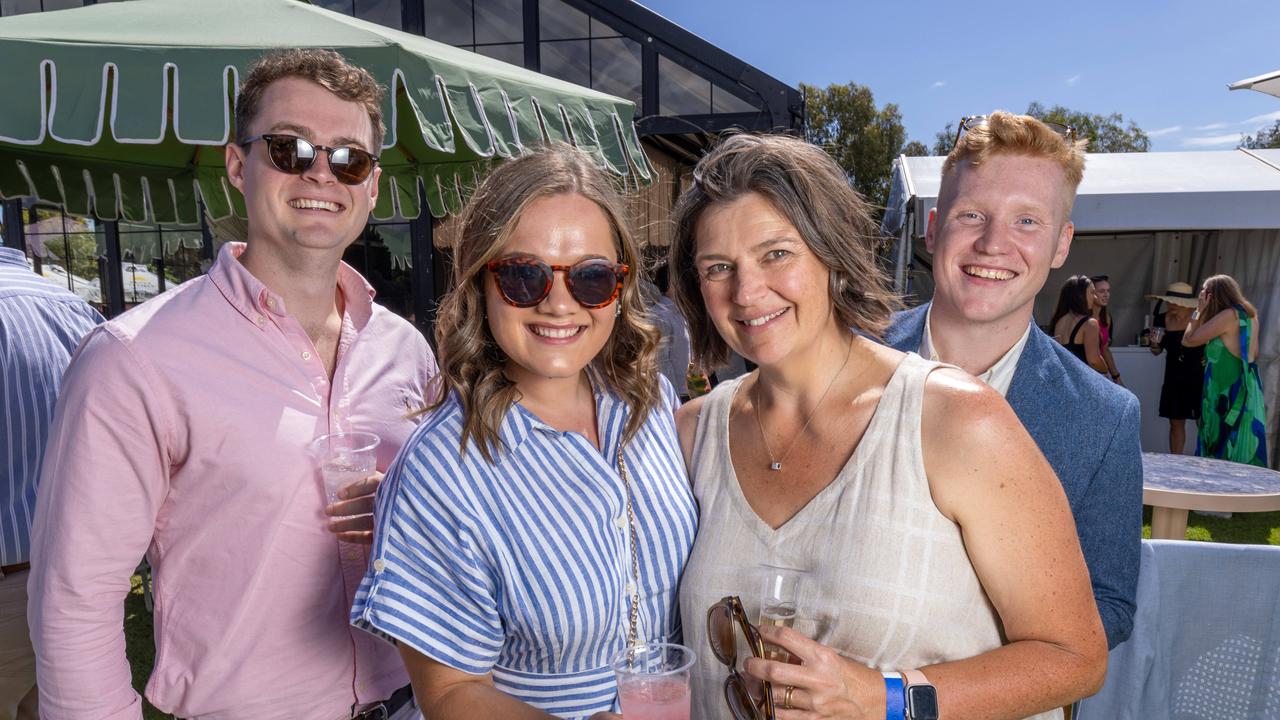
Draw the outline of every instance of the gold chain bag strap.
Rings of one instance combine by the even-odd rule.
[[[620,443],[617,452],[617,466],[624,484],[628,521],[630,532],[631,560],[631,569],[633,580],[632,591],[630,595],[630,608],[627,647],[632,649],[637,645],[638,625],[638,603],[640,582],[639,575],[638,549],[638,532],[633,506],[629,475],[624,456],[624,444]]]

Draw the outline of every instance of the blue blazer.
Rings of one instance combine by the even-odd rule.
[[[1006,399],[1058,476],[1069,502],[1110,649],[1129,637],[1133,624],[1142,532],[1142,467],[1140,437],[1140,406],[1135,396],[1089,367],[1034,325],[1017,365]],[[928,304],[895,314],[885,337],[885,343],[901,351],[918,351],[922,340]]]

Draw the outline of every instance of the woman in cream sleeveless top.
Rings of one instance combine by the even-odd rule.
[[[893,374],[856,449],[834,480],[787,522],[775,529],[759,518],[747,502],[733,469],[728,428],[731,404],[747,375],[722,384],[703,401],[697,424],[690,475],[703,522],[682,579],[681,608],[686,643],[698,652],[693,681],[694,718],[731,718],[722,691],[726,670],[707,648],[706,609],[726,595],[739,595],[753,623],[760,615],[761,566],[797,569],[804,573],[798,588],[795,629],[877,670],[924,667],[947,660],[972,657],[1002,645],[1000,622],[968,558],[958,525],[941,514],[931,497],[920,446],[921,411],[927,374],[940,365],[908,353]],[[1034,717],[1061,718],[1060,709]],[[883,551],[887,542],[896,546],[892,552]]]
[[[1064,493],[1044,458],[1001,395],[964,373],[875,343],[896,303],[873,253],[875,229],[867,207],[826,152],[795,138],[739,135],[727,137],[700,161],[676,209],[670,266],[676,270],[675,295],[690,326],[696,365],[717,368],[731,348],[758,368],[679,409],[676,420],[700,513],[699,532],[681,581],[680,606],[685,642],[695,650],[694,719],[732,718],[723,694],[729,672],[708,645],[707,611],[726,596],[739,596],[752,623],[761,617],[761,569],[771,565],[803,571],[793,628],[761,626],[761,638],[789,652],[794,664],[753,658],[737,665],[749,676],[772,683],[774,706],[786,717],[881,719],[891,715],[909,720],[937,720],[926,706],[935,698],[942,718],[1056,718],[1062,706],[1097,691],[1105,672],[1105,639]],[[902,712],[904,674],[917,707]]]

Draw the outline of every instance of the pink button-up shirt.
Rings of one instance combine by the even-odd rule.
[[[135,567],[145,551],[154,568],[156,658],[145,695],[160,709],[185,718],[335,720],[408,684],[398,653],[391,645],[348,626],[349,608],[368,559],[362,548],[341,544],[326,528],[324,487],[307,445],[321,434],[347,429],[369,430],[381,436],[378,469],[384,471],[417,422],[408,416],[422,405],[437,364],[424,338],[406,321],[372,303],[372,288],[345,264],[338,275],[345,308],[332,384],[311,341],[281,300],[239,264],[240,244],[227,244],[209,272],[103,325],[85,339],[65,376],[40,484],[34,525],[29,617],[38,660],[41,714],[45,718],[141,718],[141,701],[131,686],[122,627],[122,605]]]

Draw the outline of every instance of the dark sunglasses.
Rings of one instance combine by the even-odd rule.
[[[707,616],[708,642],[715,657],[729,668],[729,674],[725,681],[724,690],[725,701],[736,720],[775,720],[773,697],[770,683],[747,678],[737,671],[737,638],[739,629],[746,640],[751,653],[755,658],[765,658],[765,647],[758,630],[749,622],[739,596],[727,596],[709,608]]]
[[[953,145],[958,144],[964,133],[986,124],[988,120],[987,114],[961,117]],[[1074,127],[1050,121],[1041,121],[1048,127],[1069,142],[1076,140],[1076,132]]]
[[[572,265],[549,265],[536,258],[525,256],[514,256],[487,262],[486,269],[494,275],[498,292],[508,304],[523,308],[536,306],[548,296],[552,287],[555,271],[566,272],[566,283],[571,296],[579,303],[587,308],[596,309],[609,305],[618,296],[629,269],[627,265],[600,258],[586,259]]]
[[[266,134],[245,139],[239,143],[243,148],[258,140],[266,141],[268,155],[274,167],[285,174],[299,175],[308,170],[314,163],[320,150],[327,151],[329,168],[336,179],[347,185],[358,185],[367,179],[378,162],[378,157],[362,149],[354,147],[328,147],[314,144],[303,138],[285,134]]]

